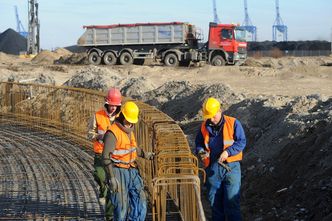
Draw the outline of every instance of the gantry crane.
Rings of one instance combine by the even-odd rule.
[[[220,22],[219,18],[218,17],[217,11],[216,0],[213,0],[213,8],[214,22],[215,23],[219,24]]]
[[[17,26],[16,31],[21,35],[26,38],[28,36],[28,32],[26,32],[19,17],[18,11],[18,7],[16,6],[14,6],[15,12],[16,22]]]
[[[28,0],[28,14],[28,29],[27,48],[27,54],[30,55],[34,55],[38,53],[39,53],[40,49],[40,37],[39,39],[40,33],[40,27],[38,15],[38,5],[37,0]]]
[[[257,41],[257,30],[256,26],[253,25],[250,18],[248,13],[247,0],[244,0],[244,6],[245,18],[243,23],[241,27],[243,27],[246,31],[247,35],[248,33],[249,35],[246,40],[249,41],[249,40],[253,41]]]
[[[284,24],[282,19],[280,15],[279,8],[279,0],[275,0],[276,4],[276,18],[274,23],[272,27],[272,39],[273,41],[277,41],[278,39],[278,34],[282,36],[282,41],[287,41],[288,39],[288,27],[285,25]]]

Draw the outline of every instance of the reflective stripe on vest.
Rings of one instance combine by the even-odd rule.
[[[137,156],[136,146],[137,147],[136,141],[134,135],[133,131],[130,136],[131,139],[129,139],[128,134],[121,129],[116,123],[115,123],[110,126],[109,130],[113,133],[116,139],[116,145],[115,149],[110,157],[114,164],[114,165],[118,167],[125,168],[135,167],[134,161],[135,163]]]
[[[98,132],[98,134],[105,134],[106,130],[107,131],[111,124],[110,119],[105,110],[104,109],[100,109],[95,115]],[[100,154],[103,152],[104,146],[103,141],[101,140],[95,140],[93,146],[95,154],[96,153]]]
[[[229,146],[233,145],[234,141],[234,128],[236,119],[235,118],[224,115],[223,114],[224,119],[223,132],[223,150],[227,149]],[[206,121],[204,121],[201,126],[201,132],[203,136],[204,142],[206,149],[206,151],[210,153],[209,142],[209,133],[206,127]],[[229,162],[233,162],[242,160],[242,151],[236,155],[228,157],[226,161]],[[204,167],[208,167],[210,163],[210,159],[206,158],[203,163]]]

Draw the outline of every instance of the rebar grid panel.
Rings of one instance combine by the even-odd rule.
[[[199,168],[196,157],[192,155],[187,141],[181,129],[170,117],[153,107],[135,100],[140,109],[139,121],[135,128],[138,145],[146,151],[152,151],[157,154],[153,162],[142,159],[138,160],[140,171],[143,178],[152,208],[152,214],[149,212],[147,219],[158,220],[181,220],[188,221],[205,220],[205,218],[200,199],[200,181],[198,177]],[[64,145],[59,141],[66,139],[80,144],[83,148],[81,152],[92,156],[92,144],[86,138],[88,121],[96,111],[100,109],[104,102],[104,93],[85,89],[5,82],[1,82],[0,87],[0,118],[5,122],[14,123],[23,127],[37,128],[55,137],[51,138],[59,145]],[[73,164],[74,160],[83,156],[77,153],[71,156],[62,156],[61,160],[66,163],[67,167],[58,165],[62,161],[46,158],[41,156],[35,157],[28,152],[28,159],[19,158],[22,166],[28,163],[29,167],[19,169],[24,173],[20,173],[10,165],[10,160],[4,156],[1,159],[2,165],[9,165],[3,168],[5,172],[1,173],[1,182],[6,183],[0,192],[8,195],[9,199],[15,198],[19,192],[8,189],[10,184],[16,188],[23,186],[23,193],[38,205],[33,214],[19,214],[24,217],[42,217],[43,214],[47,214],[47,209],[38,204],[44,200],[54,197],[48,195],[48,190],[61,189],[64,195],[57,200],[65,205],[72,201],[86,202],[74,208],[82,212],[76,214],[74,219],[91,215],[97,215],[91,211],[95,202],[87,203],[88,198],[96,195],[95,189],[91,190],[87,183],[96,186],[91,178],[82,181],[79,177],[91,175],[89,171],[82,168],[92,168],[92,163],[79,160],[80,164]],[[34,128],[25,132],[27,136],[19,138],[18,142],[33,145],[33,140],[29,139]],[[45,139],[45,143],[37,144],[48,148],[56,148],[56,146]],[[66,219],[70,218],[69,214],[63,212],[53,216]],[[4,174],[13,174],[13,170],[17,179],[8,180]],[[32,189],[27,189],[30,185],[38,189],[38,193],[33,193]],[[50,184],[54,180],[60,181],[60,185]],[[67,176],[72,178],[70,182],[63,182]],[[31,178],[25,174],[36,174]],[[65,173],[60,176],[55,174],[60,172]],[[38,148],[31,148],[38,153]],[[20,149],[16,145],[13,149]],[[23,184],[17,180],[24,180]],[[80,191],[73,191],[79,187]]]
[[[0,215],[1,219],[12,220],[12,219],[45,220],[51,219],[64,220],[72,219],[76,220],[80,219],[103,220],[103,213],[97,198],[97,192],[91,171],[92,171],[92,156],[85,152],[72,142],[59,137],[24,126],[17,124],[6,117],[1,116],[0,121],[0,162],[3,167],[0,167]]]

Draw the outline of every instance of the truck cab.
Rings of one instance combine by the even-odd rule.
[[[209,37],[207,45],[208,55],[208,62],[213,65],[218,66],[229,64],[234,64],[238,65],[242,64],[245,60],[247,56],[247,44],[245,40],[245,30],[238,25],[232,24],[222,24],[210,23],[209,28]]]

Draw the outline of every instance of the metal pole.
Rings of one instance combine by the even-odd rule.
[[[331,30],[331,37],[330,42],[331,40],[330,44],[331,42],[331,49],[330,47],[331,52],[330,50],[330,55],[332,55],[332,27]]]

